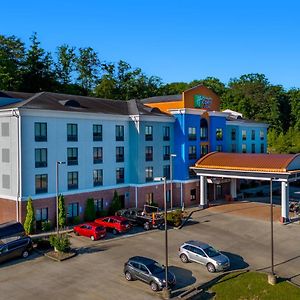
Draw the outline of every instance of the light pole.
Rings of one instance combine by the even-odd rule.
[[[164,187],[164,214],[165,232],[165,286],[163,289],[163,293],[165,298],[168,299],[170,298],[170,292],[168,284],[168,236],[167,217],[167,212],[166,193],[166,177],[156,177],[155,176],[154,181],[163,181]]]
[[[173,208],[173,157],[176,157],[176,154],[170,154],[170,197],[171,211]]]
[[[64,164],[66,163],[63,161],[56,161],[56,220],[57,232],[57,236],[59,233],[59,209],[58,204],[59,192],[59,165]]]

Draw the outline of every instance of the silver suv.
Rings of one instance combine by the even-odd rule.
[[[216,250],[208,244],[198,241],[191,240],[184,243],[180,246],[179,251],[179,256],[182,262],[185,263],[192,261],[205,265],[208,271],[211,272],[226,270],[230,267],[230,262],[228,257]]]

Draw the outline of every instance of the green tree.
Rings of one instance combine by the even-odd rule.
[[[120,198],[116,190],[114,192],[113,198],[111,204],[109,208],[109,214],[113,215],[114,214],[119,210],[122,208],[122,204],[121,203]]]
[[[28,234],[32,234],[34,231],[35,219],[34,210],[31,197],[29,198],[27,202],[27,211],[25,220],[24,225],[25,232]]]
[[[60,228],[66,226],[66,213],[64,197],[62,194],[60,194],[58,200],[58,220],[59,226]]]
[[[225,93],[226,89],[225,84],[221,82],[218,78],[212,77],[206,77],[205,79],[199,80],[195,80],[189,83],[189,87],[191,88],[200,84],[201,84],[210,89],[214,92],[220,97]]]
[[[92,198],[88,198],[86,202],[84,217],[85,221],[91,221],[95,220],[96,216],[96,212],[94,203],[94,199]]]

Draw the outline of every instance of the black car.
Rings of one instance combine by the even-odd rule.
[[[166,283],[165,278],[165,267],[159,264],[159,263],[152,259],[140,256],[136,256],[130,258],[124,265],[124,273],[126,280],[130,281],[133,280],[140,280],[150,285],[151,289],[154,291],[158,291],[165,287]],[[174,274],[168,271],[168,286],[173,287],[176,283],[176,279]]]

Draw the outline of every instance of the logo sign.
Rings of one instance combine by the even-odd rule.
[[[194,107],[197,108],[205,109],[209,109],[212,103],[212,98],[208,97],[198,94],[196,95],[194,95]]]

